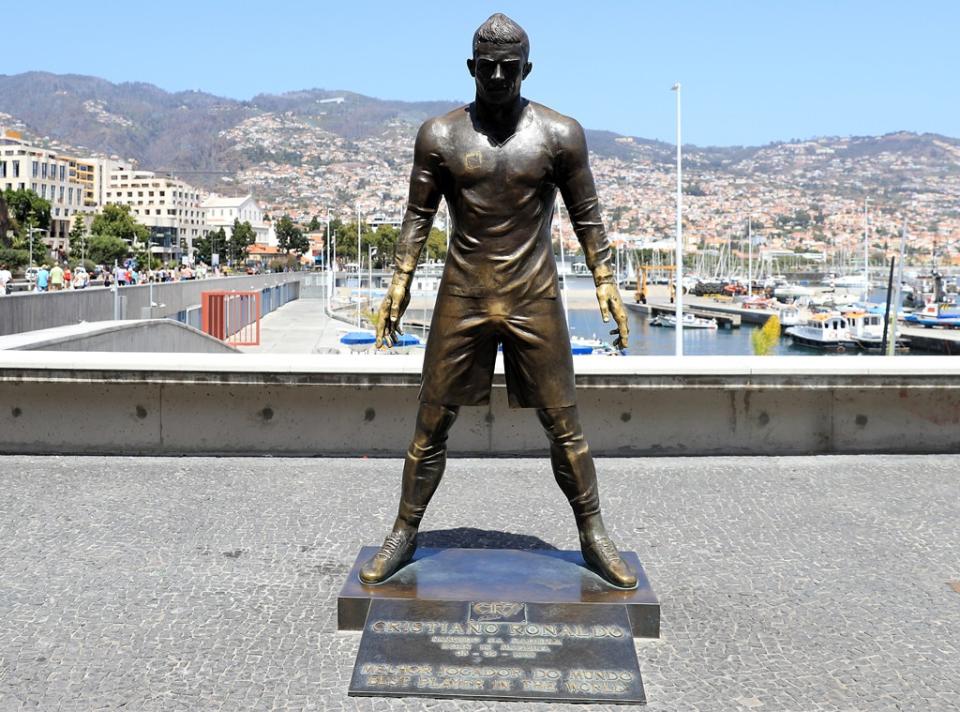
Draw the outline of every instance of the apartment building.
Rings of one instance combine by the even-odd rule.
[[[132,214],[138,222],[148,227],[151,232],[151,251],[163,260],[179,259],[185,254],[192,254],[193,241],[205,234],[207,230],[200,194],[197,188],[175,177],[159,175],[150,171],[132,170],[124,167],[110,171],[104,195],[103,202],[130,206]]]
[[[85,204],[84,198],[85,186],[78,177],[77,159],[60,154],[52,150],[33,145],[23,140],[19,132],[7,130],[0,133],[0,190],[31,190],[51,204],[51,222],[48,234],[42,237],[53,253],[65,253],[69,246],[69,232],[75,215],[91,212],[93,208]]]
[[[201,205],[204,211],[206,224],[209,230],[216,230],[222,227],[228,239],[231,237],[234,221],[249,222],[256,233],[256,244],[276,246],[277,241],[272,222],[264,219],[264,213],[252,195],[247,195],[239,197],[225,197],[213,194],[204,199]]]

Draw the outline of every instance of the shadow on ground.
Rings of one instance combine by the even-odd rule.
[[[428,531],[419,533],[417,539],[417,547],[436,548],[505,549],[530,550],[536,549],[557,551],[557,547],[535,536],[490,530],[485,530],[467,527],[452,528],[454,529]]]

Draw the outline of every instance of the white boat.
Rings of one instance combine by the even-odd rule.
[[[801,285],[789,283],[775,288],[773,294],[778,298],[790,298],[809,297],[815,295],[815,289]]]
[[[697,317],[689,313],[683,313],[682,329],[718,329],[718,325],[715,319],[708,319]],[[663,313],[653,318],[650,322],[650,325],[676,328],[677,324],[675,315]]]
[[[617,356],[622,354],[613,345],[596,338],[590,338],[575,336],[570,336],[572,355],[600,355]]]
[[[794,344],[804,347],[841,352],[851,349],[856,349],[858,345],[850,336],[848,320],[842,315],[837,313],[822,313],[813,315],[802,324],[788,328],[785,333],[790,336]]]
[[[853,274],[834,278],[827,283],[834,288],[863,289],[868,286],[868,280],[864,274]]]
[[[867,312],[862,310],[843,311],[843,316],[847,319],[851,338],[864,350],[880,350],[883,345],[883,333],[884,327],[882,314]],[[897,350],[901,351],[905,350],[906,342],[902,337],[897,339]]]
[[[799,307],[792,305],[778,305],[773,308],[777,315],[782,329],[800,325],[810,317],[809,311],[805,310],[801,311]]]

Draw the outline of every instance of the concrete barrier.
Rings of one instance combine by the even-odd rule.
[[[312,455],[401,456],[413,430],[421,362],[419,356],[285,356],[185,354],[164,361],[153,354],[0,352],[0,451],[6,453]],[[686,455],[876,453],[960,453],[960,360],[949,357],[710,357],[576,357],[575,364],[582,421],[594,451],[601,455]],[[500,367],[489,407],[463,408],[449,440],[451,455],[546,455],[546,442],[532,411],[508,409]]]
[[[270,297],[264,300],[265,314],[280,304],[299,297],[299,284],[309,273],[282,273],[216,278],[120,287],[115,295],[113,290],[100,287],[56,292],[15,294],[0,298],[0,336],[84,322],[124,319],[159,318],[168,317],[199,328],[199,320],[191,317],[201,303],[201,293],[205,291],[228,290],[260,290]]]
[[[238,353],[237,349],[195,328],[171,319],[146,319],[140,320],[88,322],[4,336],[0,336],[0,350],[96,352],[203,353]]]

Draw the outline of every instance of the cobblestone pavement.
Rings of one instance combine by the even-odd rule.
[[[378,543],[392,520],[401,467],[398,460],[1,457],[0,479],[0,709],[83,710],[396,710],[585,709],[563,705],[351,698],[345,694],[360,636],[336,633],[335,597],[360,545]],[[956,710],[960,693],[960,592],[949,584],[960,580],[960,456],[874,457],[605,459],[599,462],[607,523],[623,547],[637,551],[662,602],[662,639],[635,645],[652,710]],[[485,544],[577,546],[573,524],[545,460],[450,460],[448,475],[424,521],[424,545],[448,545],[474,538]]]

